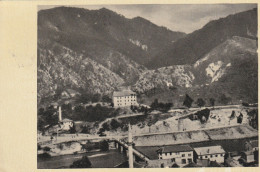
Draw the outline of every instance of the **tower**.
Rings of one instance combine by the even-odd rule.
[[[132,144],[133,146],[132,136],[132,132],[130,123],[129,122],[128,129],[128,152],[129,150],[128,154],[129,160],[128,159],[129,163],[129,168],[133,168],[133,151]]]
[[[59,106],[59,121],[62,121],[62,117],[61,106]]]

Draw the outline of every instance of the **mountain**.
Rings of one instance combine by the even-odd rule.
[[[234,36],[247,37],[245,38],[257,39],[257,9],[253,9],[248,11],[247,11],[227,16],[227,17],[212,21],[207,24],[202,28],[189,34],[183,38],[178,40],[170,45],[163,49],[153,57],[151,61],[146,64],[147,67],[152,69],[160,67],[175,65],[192,64],[201,58],[211,50],[220,44],[233,37]]]
[[[38,97],[39,101],[55,95],[62,89],[71,88],[77,90],[82,89],[89,92],[106,94],[123,85],[130,85],[134,83],[139,79],[139,75],[148,69],[142,65],[147,62],[152,55],[159,50],[162,46],[166,46],[184,36],[184,33],[171,31],[164,27],[159,27],[147,20],[140,17],[129,19],[110,10],[103,8],[99,10],[90,10],[78,8],[64,7],[53,8],[53,9],[38,11]]]
[[[143,18],[139,17],[128,19],[121,15],[107,9],[94,10],[66,7],[59,7],[38,12],[38,40],[37,75],[38,103],[53,101],[63,90],[70,89],[83,93],[91,93],[110,94],[116,89],[122,86],[129,86],[140,95],[139,102],[149,104],[157,97],[162,101],[174,102],[174,105],[181,105],[184,95],[188,94],[195,100],[201,97],[205,99],[214,98],[218,100],[216,104],[236,103],[247,102],[257,102],[258,89],[258,66],[257,43],[257,9],[236,14],[217,20],[209,22],[203,28],[188,35],[180,32],[173,32],[164,27],[160,27]]]
[[[183,95],[187,93],[195,99],[202,97],[206,99],[213,98],[219,100],[222,95],[232,99],[232,103],[241,103],[240,100],[251,102],[257,102],[258,98],[258,65],[257,44],[256,40],[242,37],[234,36],[214,48],[204,56],[193,64],[191,65],[176,65],[164,67],[154,70],[148,70],[141,74],[140,78],[134,86],[135,90],[140,93],[144,93],[150,95],[153,99],[156,98],[156,93],[152,94],[154,88],[164,90],[168,90],[169,94],[163,94],[163,99],[171,101],[176,101],[173,99],[181,100]],[[162,95],[162,92],[157,93]]]
[[[175,41],[185,36],[185,33],[171,31],[164,27],[160,27],[143,18],[139,17],[129,19],[110,10],[104,8],[97,10],[90,10],[78,8],[66,7],[59,7],[51,9],[39,11],[38,16],[38,42],[56,42],[69,48],[74,51],[82,53],[101,63],[110,55],[110,50],[120,53],[132,60],[142,65],[148,62],[151,56],[159,51],[161,47],[170,45],[172,41]]]

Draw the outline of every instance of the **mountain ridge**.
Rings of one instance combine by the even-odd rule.
[[[233,104],[243,100],[256,103],[257,99],[257,64],[257,40],[256,9],[243,12],[210,22],[201,29],[187,35],[171,31],[164,27],[157,26],[148,20],[138,17],[129,19],[108,9],[90,10],[67,7],[59,7],[52,9],[39,11],[38,20],[38,41],[37,70],[38,102],[48,101],[57,95],[61,90],[72,89],[82,92],[100,93],[109,95],[120,86],[129,86],[140,95],[146,95],[145,99],[155,99],[157,93],[163,95],[166,101],[181,101],[183,95],[187,93],[196,98],[203,97],[207,98],[225,95],[233,98]]]

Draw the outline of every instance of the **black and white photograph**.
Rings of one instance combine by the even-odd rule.
[[[258,4],[249,3],[225,4],[138,4],[58,5],[37,5],[37,86],[37,117],[37,146],[37,169],[114,168],[152,168],[259,167],[258,126]]]

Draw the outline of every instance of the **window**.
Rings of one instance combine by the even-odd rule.
[[[218,155],[215,155],[215,157],[218,157]]]
[[[185,154],[182,154],[182,157],[185,157]]]
[[[192,163],[192,159],[190,157],[188,160],[189,163]]]
[[[214,155],[210,155],[211,159],[213,156]]]
[[[172,152],[170,152],[170,155],[172,155]]]
[[[182,159],[182,164],[186,164],[186,159]]]
[[[188,156],[191,156],[191,154],[188,154]]]
[[[171,161],[174,162],[175,162],[175,158],[172,158]]]
[[[205,158],[208,158],[208,156],[205,156]]]

